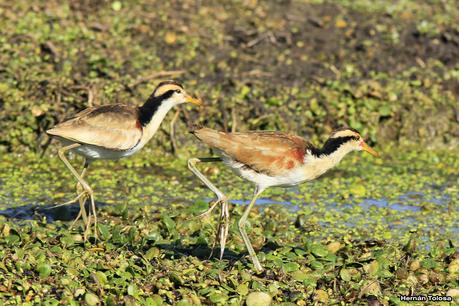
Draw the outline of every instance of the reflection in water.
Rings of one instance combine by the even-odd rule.
[[[53,222],[58,220],[63,221],[73,221],[76,217],[80,209],[79,203],[74,203],[69,205],[54,207],[57,205],[53,204],[46,205],[40,204],[30,204],[22,206],[8,208],[0,211],[0,215],[7,217],[7,218],[23,220],[41,219],[45,217],[47,222]],[[107,204],[96,202],[96,207],[102,207]],[[89,200],[86,204],[86,210],[90,211]]]

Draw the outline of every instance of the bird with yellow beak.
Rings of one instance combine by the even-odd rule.
[[[93,190],[83,178],[90,163],[95,160],[102,159],[117,159],[130,156],[141,150],[154,135],[168,112],[173,107],[183,103],[190,103],[196,105],[203,105],[200,100],[186,93],[182,85],[175,81],[164,81],[159,84],[144,104],[140,107],[117,104],[90,107],[78,113],[71,118],[57,125],[51,129],[47,130],[47,134],[58,139],[64,146],[58,150],[59,157],[77,180],[77,197],[71,201],[57,206],[64,205],[79,201],[80,205],[80,211],[74,222],[82,217],[86,227],[85,234],[86,239],[91,222],[94,222],[95,236],[97,238],[97,218]],[[65,155],[69,150],[84,157],[83,169],[80,173],[71,165]],[[85,209],[85,203],[88,198],[90,199],[92,214],[87,215]]]

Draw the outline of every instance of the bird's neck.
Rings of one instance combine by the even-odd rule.
[[[143,130],[143,136],[141,142],[144,142],[140,145],[143,145],[151,139],[158,129],[161,123],[164,119],[170,109],[177,104],[170,101],[159,100],[151,97],[147,101],[143,106],[139,107],[139,121],[142,126]]]
[[[326,154],[319,155],[318,158],[323,160],[325,162],[330,165],[330,168],[336,166],[344,157],[345,156],[352,151],[353,151],[353,146],[352,148],[350,144],[343,144],[338,148]]]
[[[318,157],[340,157],[341,159],[348,153],[354,149],[350,141],[355,138],[352,136],[347,136],[345,137],[329,138],[325,143],[320,149],[317,148],[313,150],[312,154]]]
[[[309,157],[310,159],[309,165],[313,165],[316,171],[315,176],[316,177],[324,173],[335,166],[349,153],[355,149],[348,139],[343,139],[344,137],[340,138],[329,138],[322,148],[311,148]]]

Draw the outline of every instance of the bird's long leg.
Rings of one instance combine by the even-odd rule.
[[[91,194],[90,198],[92,210],[92,214],[94,218],[94,237],[97,241],[98,238],[97,229],[97,219],[96,208],[94,198]]]
[[[65,156],[65,153],[70,150],[78,147],[82,145],[79,144],[73,144],[62,148],[58,150],[58,154],[61,159],[74,176],[75,176],[82,187],[90,198],[91,199],[91,203],[93,203],[94,199],[93,192],[89,185],[88,184],[77,172],[74,168],[69,162]],[[86,215],[84,207],[84,203],[85,202],[80,199],[80,208],[82,211],[83,219],[85,219],[84,215]],[[85,222],[86,227],[87,227],[90,220],[84,220]],[[86,238],[87,230],[86,230],[84,236],[86,240]],[[85,164],[86,168],[87,168],[86,162]],[[93,206],[93,211],[94,209],[94,204]]]
[[[86,238],[90,228],[91,222],[91,212],[94,219],[94,236],[97,241],[98,236],[97,231],[97,217],[95,204],[94,199],[94,197],[90,197],[91,207],[91,209],[88,214],[88,222],[84,224],[86,224],[84,235]],[[83,209],[89,194],[84,191],[83,191],[85,195],[84,197],[80,199],[80,205]],[[81,175],[82,179],[89,165],[89,162],[85,159],[84,169],[83,170]],[[82,186],[78,181],[77,186],[77,190],[81,188],[82,188]],[[84,210],[80,210],[81,213]],[[76,218],[74,222],[77,220]]]
[[[81,190],[82,188],[81,184],[78,181],[76,187],[77,192],[77,196],[71,200],[67,201],[67,202],[55,205],[48,208],[46,209],[52,209],[63,206],[69,205],[79,200],[81,202],[83,196],[87,196],[86,195],[85,189]],[[77,217],[73,222],[70,228],[72,228],[74,223],[83,215],[83,219],[86,220],[87,216],[84,208],[84,206],[82,211],[80,208],[80,211]],[[79,175],[83,178],[87,169],[89,163],[87,162],[86,158],[84,158],[83,169],[81,174]],[[85,203],[86,199],[84,199]]]
[[[210,189],[216,194],[217,200],[213,202],[210,208],[203,213],[198,216],[202,217],[207,215],[219,204],[221,204],[221,214],[218,228],[217,237],[214,242],[211,253],[209,257],[212,256],[216,241],[219,237],[220,243],[220,259],[222,259],[224,252],[229,229],[228,199],[217,187],[210,182],[206,176],[199,171],[196,167],[196,163],[201,162],[220,162],[223,160],[218,157],[211,157],[209,158],[193,158],[188,160],[188,166],[191,171]]]
[[[72,229],[76,222],[82,217],[84,222],[84,224],[88,224],[88,216],[86,213],[85,207],[84,205],[87,199],[88,193],[84,190],[85,189],[81,190],[83,188],[79,181],[76,186],[77,192],[77,196],[73,199],[64,203],[59,204],[53,206],[47,209],[52,209],[74,203],[79,200],[80,205],[80,209],[77,216],[72,223],[68,229]],[[86,172],[89,163],[85,158],[82,173],[79,175],[83,178]]]
[[[250,256],[253,263],[257,271],[259,272],[263,271],[263,269],[258,259],[251,243],[245,230],[245,227],[247,219],[251,209],[255,203],[257,198],[262,193],[264,189],[258,188],[258,186],[255,190],[253,198],[248,206],[244,212],[241,218],[238,223],[239,230],[243,239]]]
[[[224,201],[222,204],[221,211],[221,215],[220,224],[224,223],[222,227],[219,231],[220,239],[220,247],[221,245],[220,252],[220,260],[223,258],[225,245],[226,245],[226,240],[228,235],[229,229],[229,218],[228,201]]]
[[[88,215],[86,214],[85,205],[88,195],[85,190],[80,190],[83,188],[79,181],[76,187],[78,195],[80,207],[80,210],[77,216],[72,223],[69,228],[72,229],[74,225],[79,219],[81,217],[83,217],[83,220],[85,225],[89,224],[88,219]],[[83,179],[86,173],[89,163],[88,161],[85,157],[84,160],[83,169],[80,175],[82,179]]]

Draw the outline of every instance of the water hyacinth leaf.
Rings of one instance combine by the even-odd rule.
[[[391,115],[392,111],[389,105],[384,105],[379,108],[379,112],[380,116],[387,116]]]
[[[130,284],[127,289],[127,293],[132,296],[138,298],[138,294],[139,294],[137,286],[134,284]]]
[[[175,305],[180,306],[191,306],[193,305],[192,302],[187,299],[183,299],[181,300]]]
[[[74,237],[70,235],[67,235],[62,237],[61,236],[60,240],[63,245],[67,247],[72,246],[75,242]]]
[[[304,271],[300,270],[296,270],[298,271],[295,271],[291,274],[293,279],[297,280],[295,281],[303,282],[308,277],[308,273]]]
[[[349,270],[347,269],[341,269],[340,274],[341,279],[345,281],[350,281],[352,277],[352,276]]]
[[[248,294],[249,290],[249,289],[246,283],[242,283],[237,286],[236,290],[239,295],[243,295],[243,296]]]
[[[293,272],[299,270],[300,266],[298,263],[292,262],[288,262],[290,263],[286,263],[282,264],[282,266],[283,270],[287,273]]]
[[[304,278],[303,282],[304,286],[309,287],[315,287],[317,283],[317,278],[313,276],[309,275],[308,275]]]
[[[223,304],[228,300],[228,296],[224,293],[220,291],[212,291],[214,292],[210,293],[208,297],[211,302],[217,304]]]
[[[432,258],[427,258],[421,261],[421,266],[427,269],[435,269],[438,265],[438,263]]]
[[[101,271],[96,271],[95,274],[95,276],[98,282],[102,287],[106,285],[107,283],[107,277],[105,273]]]
[[[101,238],[104,240],[108,240],[110,237],[110,227],[104,224],[98,224],[98,228],[101,235]]]
[[[50,265],[45,263],[42,263],[37,266],[36,270],[41,278],[45,278],[51,275],[52,271],[52,269]]]
[[[315,244],[311,245],[309,249],[310,249],[311,253],[315,255],[317,257],[324,257],[328,255],[329,253],[329,251],[326,246],[325,246],[321,244]]]
[[[201,213],[207,209],[209,208],[209,207],[208,203],[202,200],[198,200],[193,203],[194,204],[190,206],[189,211],[190,213],[197,214]]]
[[[378,261],[376,259],[369,264],[368,271],[370,275],[375,276],[377,275],[380,270],[380,266]]]
[[[161,296],[157,294],[152,295],[154,296],[147,297],[145,301],[146,305],[151,306],[159,306],[164,305],[164,302]]]
[[[100,302],[100,298],[99,300],[98,296],[93,293],[89,292],[87,292],[84,298],[86,303],[90,306],[94,306],[99,304]]]
[[[246,301],[246,305],[249,306],[267,306],[271,305],[272,299],[270,295],[264,292],[252,292],[247,296]]]
[[[170,234],[175,233],[176,233],[176,224],[172,218],[171,218],[167,215],[163,215],[162,218],[162,220],[165,225],[167,229]]]
[[[152,247],[145,253],[144,257],[148,260],[150,260],[159,256],[161,252],[157,247]]]
[[[19,245],[20,241],[21,243],[21,237],[19,235],[12,233],[14,234],[10,234],[7,236],[5,238],[6,243],[11,246]]]

